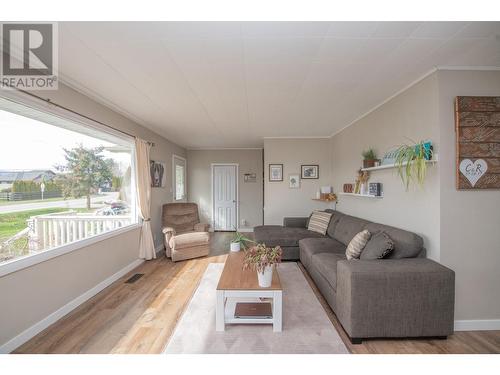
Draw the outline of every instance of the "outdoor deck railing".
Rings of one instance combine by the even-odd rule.
[[[131,224],[131,217],[127,216],[81,216],[69,213],[63,214],[56,214],[35,216],[29,219],[28,224],[30,228],[30,243],[34,250],[41,250],[63,245],[69,243],[80,240],[123,227]]]

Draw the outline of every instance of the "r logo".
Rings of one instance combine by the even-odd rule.
[[[2,62],[3,68],[1,73],[5,76],[20,75],[24,76],[31,75],[53,75],[53,24],[7,24],[2,25],[3,46],[2,53]]]

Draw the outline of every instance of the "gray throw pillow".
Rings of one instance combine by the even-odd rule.
[[[382,259],[387,256],[393,251],[394,247],[394,243],[392,239],[384,232],[378,232],[370,238],[360,255],[360,259],[365,260],[369,260]]]

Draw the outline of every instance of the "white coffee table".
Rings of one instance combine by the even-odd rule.
[[[268,288],[259,288],[256,271],[250,269],[246,270],[242,269],[243,265],[244,253],[242,252],[230,253],[227,258],[217,287],[216,312],[216,331],[225,331],[225,324],[272,324],[274,332],[282,332],[282,297],[283,291],[278,274],[275,269],[273,273],[272,285]],[[234,318],[235,307],[237,302],[256,302],[263,298],[272,299],[272,318]]]

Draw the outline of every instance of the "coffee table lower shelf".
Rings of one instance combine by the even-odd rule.
[[[216,313],[216,331],[225,331],[225,324],[272,324],[274,332],[282,332],[282,290],[217,290]],[[234,318],[236,303],[241,302],[257,302],[261,298],[272,299],[272,318]]]

